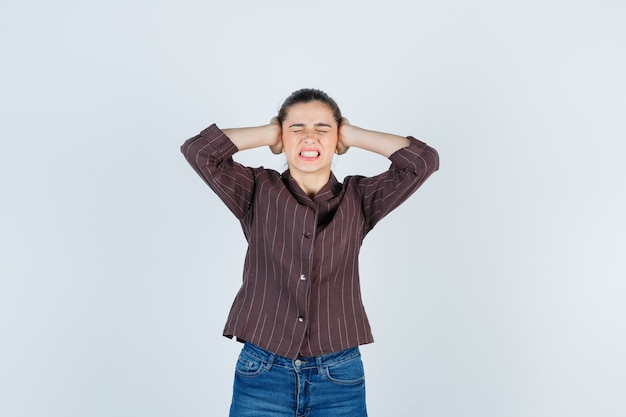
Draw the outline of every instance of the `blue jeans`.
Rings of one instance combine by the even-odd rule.
[[[246,342],[243,348],[236,365],[233,396],[229,417],[366,417],[365,390],[364,372],[359,349],[355,347],[338,352],[316,357],[301,357],[295,360],[276,355]]]

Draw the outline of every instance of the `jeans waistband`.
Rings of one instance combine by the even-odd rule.
[[[308,368],[316,368],[320,369],[325,366],[329,366],[350,360],[361,355],[358,346],[335,352],[318,356],[311,357],[301,356],[295,359],[292,359],[275,354],[248,342],[245,342],[243,349],[244,352],[270,365],[283,367],[303,369]]]

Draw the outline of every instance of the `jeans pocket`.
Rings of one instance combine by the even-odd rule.
[[[349,360],[331,365],[325,368],[326,377],[330,382],[342,385],[357,385],[363,383],[365,379],[363,364],[360,355]]]
[[[256,377],[262,375],[267,369],[267,364],[266,362],[254,357],[255,356],[248,355],[242,352],[238,358],[235,371],[237,375],[248,377]]]

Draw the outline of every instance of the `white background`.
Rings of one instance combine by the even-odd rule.
[[[229,406],[234,363],[241,346],[220,334],[240,279],[245,243],[236,220],[183,160],[178,146],[214,121],[224,128],[267,123],[287,95],[300,87],[320,87],[336,99],[353,125],[419,137],[440,151],[442,169],[367,237],[361,256],[364,298],[377,342],[362,349],[366,368],[369,409],[371,416],[487,417],[624,416],[626,412],[626,247],[624,142],[626,138],[626,5],[620,1],[343,1],[77,1],[3,1],[0,5],[0,415],[8,417],[106,417],[225,416]],[[338,178],[354,173],[371,174],[387,168],[388,160],[353,149],[334,163]],[[239,161],[283,170],[285,161],[264,149],[239,154]]]

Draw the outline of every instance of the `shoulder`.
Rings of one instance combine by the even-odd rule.
[[[254,175],[255,177],[262,178],[270,178],[276,180],[280,180],[281,179],[281,175],[278,171],[271,169],[265,168],[262,166],[258,166],[260,167],[247,167]]]
[[[368,181],[369,177],[362,175],[349,175],[344,178],[342,182],[337,185],[340,187],[343,193],[347,193],[354,192],[359,193],[362,187],[363,183]]]
[[[261,166],[257,167],[246,167],[252,174],[254,182],[256,185],[256,187],[266,187],[268,186],[273,188],[278,187],[284,187],[284,184],[281,173],[275,170],[266,168]]]

